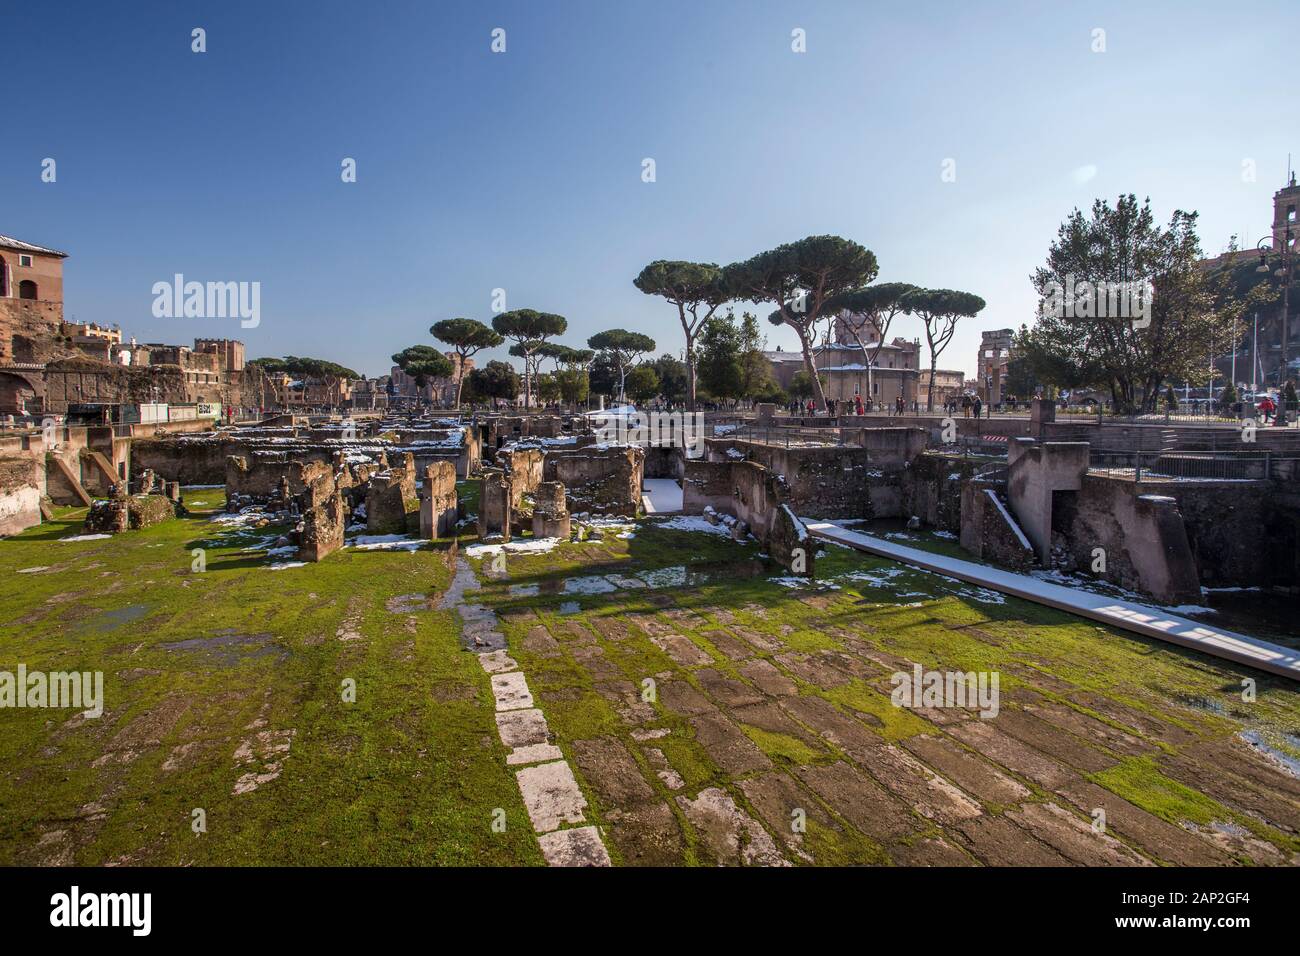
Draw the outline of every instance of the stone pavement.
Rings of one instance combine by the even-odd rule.
[[[1155,709],[1098,693],[1025,665],[991,720],[963,707],[893,708],[891,673],[911,671],[914,662],[890,652],[871,626],[854,627],[849,616],[828,613],[832,596],[797,590],[787,597],[841,649],[810,650],[757,603],[731,608],[694,605],[690,594],[641,593],[637,610],[564,616],[531,607],[503,609],[503,630],[536,679],[530,690],[508,655],[483,655],[493,676],[503,740],[519,752],[552,746],[537,706],[551,712],[554,741],[573,761],[549,760],[518,772],[533,822],[564,848],[547,852],[553,862],[582,857],[603,833],[622,863],[634,865],[761,865],[870,863],[908,865],[1228,865],[1240,862],[1295,866],[1300,819],[1300,782],[1222,725],[1189,711],[1167,720]],[[1132,771],[1198,792],[1222,808],[1223,819],[1163,819],[1097,783]],[[596,804],[585,808],[574,770]],[[657,660],[653,675],[636,671],[646,659]],[[979,640],[1003,641],[992,632],[978,632]]]

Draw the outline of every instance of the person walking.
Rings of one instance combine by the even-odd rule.
[[[1258,409],[1265,424],[1268,424],[1272,419],[1277,407],[1271,395],[1266,394],[1262,400],[1258,403]]]
[[[983,405],[982,401],[977,395],[972,402],[972,408],[974,419],[978,421],[981,416],[981,412]]]

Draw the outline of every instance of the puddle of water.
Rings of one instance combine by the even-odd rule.
[[[144,616],[150,609],[149,605],[137,604],[114,610],[101,612],[94,622],[94,626],[97,631],[104,632],[112,631],[124,624],[132,622]]]
[[[1208,711],[1216,714],[1223,715],[1227,715],[1227,710],[1221,702],[1212,699],[1182,696],[1178,700],[1185,705],[1196,709]]]
[[[215,658],[222,665],[234,665],[242,659],[273,656],[283,659],[289,657],[289,650],[276,642],[275,636],[268,633],[245,635],[226,630],[209,637],[194,638],[160,644],[161,649],[170,650],[203,652]]]
[[[386,608],[390,613],[399,614],[407,614],[431,610],[431,602],[423,593],[411,593],[391,597],[386,602]]]
[[[1243,731],[1240,735],[1245,741],[1265,755],[1272,762],[1280,766],[1288,773],[1296,777],[1300,777],[1300,760],[1268,744],[1258,732],[1253,730]],[[1287,734],[1288,743],[1296,743],[1294,735]]]

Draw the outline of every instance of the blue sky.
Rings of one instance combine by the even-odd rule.
[[[492,289],[505,288],[508,305],[566,314],[573,346],[610,326],[644,330],[674,354],[683,346],[674,310],[631,286],[640,267],[658,257],[730,262],[805,235],[834,232],[875,251],[883,279],[970,290],[988,300],[986,312],[959,331],[939,365],[973,372],[979,331],[1027,322],[1035,303],[1027,278],[1072,207],[1132,190],[1166,216],[1176,207],[1198,209],[1204,250],[1217,254],[1235,231],[1252,243],[1269,231],[1272,192],[1284,182],[1288,151],[1300,152],[1286,89],[1300,9],[1293,1],[1092,3],[527,0],[523,2],[46,3],[5,10],[8,130],[0,157],[0,233],[66,250],[65,311],[76,319],[119,324],[142,341],[187,342],[198,334],[243,338],[251,355],[307,354],[336,360],[371,375],[387,372],[391,352],[429,339],[431,322],[458,314],[490,321]],[[154,319],[151,287],[179,272],[188,279],[261,282],[261,326],[242,330],[235,319]],[[769,327],[769,346],[796,347],[793,334]],[[190,52],[192,28],[206,29],[208,52]],[[341,182],[340,162],[356,158],[357,183]],[[493,28],[506,29],[506,53],[489,51]],[[45,157],[57,160],[57,183],[40,181]],[[791,52],[792,29],[806,30],[807,53]],[[641,182],[643,158],[655,159],[657,182]],[[1106,52],[1092,53],[1094,28],[1105,29]],[[956,160],[956,182],[941,181],[942,163]],[[1243,182],[1242,160],[1256,162],[1257,181]],[[903,318],[899,334],[921,334]]]

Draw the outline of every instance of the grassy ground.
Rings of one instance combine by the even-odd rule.
[[[105,713],[94,721],[63,711],[25,709],[0,711],[0,762],[14,770],[0,777],[0,863],[279,864],[534,864],[541,858],[494,726],[487,678],[472,656],[461,651],[454,613],[432,609],[389,611],[388,601],[400,595],[437,596],[450,580],[442,551],[340,551],[319,564],[271,571],[263,551],[244,552],[277,529],[222,536],[203,511],[223,506],[222,491],[202,489],[186,495],[194,516],[106,540],[62,541],[80,533],[84,511],[64,510],[57,519],[0,544],[0,669],[104,671]],[[206,834],[191,831],[195,808],[206,811]],[[206,571],[194,572],[192,550],[206,548]],[[342,701],[344,679],[356,681],[355,704]],[[491,829],[494,809],[505,810],[505,832]]]
[[[85,512],[69,510],[0,546],[0,670],[104,671],[106,712],[96,721],[53,710],[0,710],[0,758],[12,771],[0,778],[0,863],[307,864],[537,864],[541,857],[496,731],[487,676],[459,643],[456,615],[434,608],[450,579],[445,544],[414,551],[344,549],[319,564],[272,570],[273,527],[227,533],[204,512],[222,507],[220,489],[188,492],[191,517],[107,540],[73,541]],[[645,783],[658,828],[680,833],[680,846],[659,847],[668,861],[702,865],[722,859],[680,800],[716,786],[782,839],[750,795],[758,774],[726,772],[688,714],[652,694],[646,712],[630,720],[628,703],[647,686],[681,683],[711,697],[776,771],[792,780],[852,758],[813,725],[763,725],[724,704],[705,676],[751,690],[736,639],[794,683],[796,698],[818,698],[892,753],[944,728],[889,702],[885,660],[906,659],[931,669],[999,672],[1006,713],[1026,704],[1045,715],[1055,706],[1138,737],[1142,715],[1196,743],[1215,744],[1248,730],[1282,755],[1300,755],[1300,694],[1290,684],[1020,601],[833,546],[818,562],[819,586],[787,587],[753,544],[643,521],[630,536],[618,530],[546,552],[470,559],[485,586],[473,599],[492,606],[560,747],[574,767],[616,862],[637,862],[637,816],[609,795],[617,775],[593,771],[591,741],[613,742]],[[1176,825],[1227,828],[1260,842],[1229,849],[1242,862],[1256,862],[1267,847],[1288,858],[1300,849],[1294,826],[1235,800],[1231,773],[1203,787],[1184,773],[1181,749],[1156,738],[1140,753],[1106,752],[1101,769],[1071,768],[1072,778]],[[916,844],[950,841],[979,860],[979,852],[928,818],[897,845],[855,828],[829,798],[810,813],[804,847],[818,864],[904,862]],[[862,671],[850,680],[821,681],[791,668],[848,651]],[[706,663],[684,664],[653,638],[671,632],[690,641]],[[1029,804],[1063,799],[1021,774]],[[658,753],[681,779],[673,788],[657,771]],[[207,833],[191,832],[193,809],[205,810]],[[1254,702],[1241,699],[1245,676],[1259,683]],[[205,548],[206,571],[193,571],[195,548]],[[347,679],[356,681],[356,703],[341,699]],[[497,808],[505,812],[505,832],[491,828]],[[1129,841],[1159,862],[1162,851]],[[988,815],[1007,808],[984,801]]]

